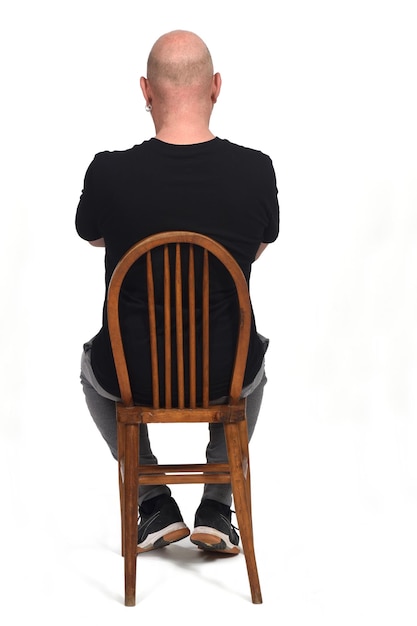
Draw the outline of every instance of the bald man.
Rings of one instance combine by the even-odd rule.
[[[221,89],[221,75],[214,72],[210,53],[204,42],[194,33],[178,30],[163,35],[155,43],[148,58],[147,77],[139,79],[147,110],[152,117],[156,136],[128,150],[98,153],[87,170],[76,217],[77,233],[94,246],[105,246],[105,271],[106,291],[115,266],[126,251],[138,241],[154,233],[172,230],[184,230],[200,232],[218,241],[235,257],[249,282],[252,264],[267,246],[277,238],[279,227],[279,210],[275,175],[271,159],[262,152],[237,145],[214,135],[209,126],[211,115]],[[88,408],[113,456],[117,459],[117,437],[115,403],[120,396],[109,340],[105,311],[101,329],[83,348],[81,378]],[[142,486],[139,493],[138,551],[148,551],[182,539],[191,534],[167,485]],[[229,485],[205,485],[201,501],[196,511],[191,541],[202,549],[235,554],[239,552],[239,537],[231,522],[232,491]],[[148,337],[129,321],[139,314],[138,293],[121,310],[128,339],[126,349],[134,380],[141,380],[141,388],[132,388],[137,403],[151,404]],[[233,320],[227,302],[216,313],[216,348],[211,356],[210,397],[213,401],[226,395],[233,354]],[[265,382],[264,359],[268,341],[258,333],[254,315],[243,393],[247,400],[248,431],[251,438],[259,414]],[[206,453],[208,462],[220,463],[228,460],[222,425],[211,425]],[[141,426],[141,462],[150,464],[157,462],[151,448],[146,426]]]

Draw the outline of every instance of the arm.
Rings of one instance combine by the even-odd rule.
[[[264,230],[261,241],[255,256],[256,261],[266,248],[268,244],[274,242],[278,236],[279,230],[279,213],[278,192],[275,173],[271,159],[264,155],[264,166],[257,174],[260,186],[259,191],[260,196],[265,213]]]
[[[98,153],[94,158],[87,169],[84,180],[84,185],[77,209],[75,223],[78,234],[81,238],[87,241],[94,247],[105,247],[105,242],[101,226],[101,216],[106,204],[109,193],[105,187],[107,179],[106,161],[108,156],[108,153]]]
[[[268,243],[261,243],[259,247],[255,256],[255,260],[257,260],[265,249],[267,247]]]
[[[95,247],[105,247],[105,242],[104,238],[100,238],[92,241],[89,241],[90,245],[91,245]]]

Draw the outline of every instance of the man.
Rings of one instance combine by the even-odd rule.
[[[204,42],[195,34],[187,31],[174,31],[161,36],[153,46],[148,60],[147,77],[140,80],[147,111],[151,112],[156,132],[155,137],[128,150],[97,154],[87,171],[76,218],[77,233],[94,246],[105,246],[106,287],[118,260],[134,243],[153,233],[170,230],[185,230],[201,232],[223,244],[239,263],[249,283],[251,264],[278,235],[279,213],[275,175],[271,160],[261,152],[239,146],[216,137],[209,128],[210,117],[221,88],[221,76],[213,73],[211,56]],[[81,378],[88,407],[94,420],[116,459],[117,455],[115,404],[119,391],[109,341],[105,310],[102,329],[85,347],[82,359]],[[139,494],[139,513],[138,550],[145,551],[158,548],[188,536],[190,532],[168,487],[160,485],[141,487]],[[231,522],[231,485],[205,485],[202,500],[195,514],[195,526],[190,538],[200,548],[234,554],[239,552],[239,537]],[[254,318],[243,394],[247,397],[247,412],[249,437],[253,432],[260,408],[265,381],[264,360],[268,341],[257,333]],[[220,306],[217,321],[220,335],[219,354],[215,356],[216,376],[211,389],[211,399],[219,398],[225,390],[227,364],[233,356],[228,346],[231,321],[225,306]],[[222,424],[212,426],[206,454],[208,462],[223,462],[228,460]],[[147,430],[143,425],[141,432],[141,459],[143,463],[157,463],[149,442]],[[147,362],[140,349],[136,354],[138,370],[146,377]],[[136,307],[133,301],[125,314],[127,327]],[[148,338],[135,336],[135,345],[145,344]]]

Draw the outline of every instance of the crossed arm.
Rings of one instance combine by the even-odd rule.
[[[99,238],[99,239],[91,241],[89,241],[90,245],[94,246],[95,247],[105,247],[105,242],[104,238]]]

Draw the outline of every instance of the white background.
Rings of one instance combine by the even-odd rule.
[[[416,625],[417,541],[417,352],[416,29],[413,1],[229,0],[159,2],[78,0],[70,2],[17,0],[2,7],[0,18],[1,75],[1,377],[1,492],[0,613],[2,624],[15,625],[33,621],[60,624],[222,624],[244,617],[263,625]],[[74,218],[86,168],[97,151],[128,148],[154,134],[138,85],[151,45],[160,34],[176,28],[194,30],[207,42],[224,85],[212,119],[213,133],[270,154],[276,170],[281,210],[281,235],[253,267],[252,294],[259,330],[271,339],[267,364],[269,381],[260,420],[252,444],[255,537],[264,601],[262,606],[251,605],[243,557],[218,561],[204,556],[186,541],[139,559],[137,608],[123,607],[123,566],[119,551],[117,469],[87,413],[78,379],[81,346],[99,329],[104,284],[103,253],[76,238]],[[201,491],[179,486],[174,493],[190,526]],[[188,442],[202,455],[205,433]],[[154,443],[159,456],[169,451],[166,437]]]

